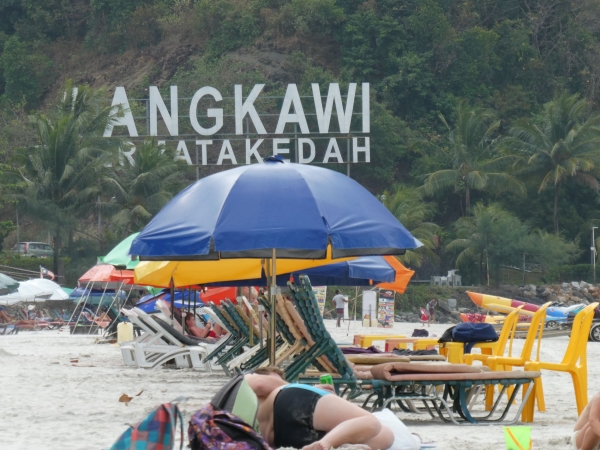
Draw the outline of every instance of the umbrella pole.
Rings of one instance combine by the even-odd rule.
[[[356,286],[355,289],[354,308],[354,321],[356,321],[356,307],[358,295],[358,286]],[[349,317],[348,325],[347,336],[349,335],[349,330],[350,326],[351,318]]]
[[[271,366],[275,365],[276,359],[276,341],[275,337],[276,331],[276,297],[276,250],[274,247],[272,257],[271,282],[270,290],[271,304],[271,311],[269,327],[270,328],[269,355],[269,360]]]
[[[174,322],[174,293],[175,293],[174,289],[174,285],[173,278],[171,278],[170,285],[170,292],[171,320],[171,324],[175,323]]]
[[[182,305],[181,312],[182,310],[181,319],[181,324],[183,332],[184,335],[185,333],[185,317],[186,313],[185,304],[185,290],[183,287],[181,291],[182,299]],[[188,303],[189,301],[189,296],[188,298]]]

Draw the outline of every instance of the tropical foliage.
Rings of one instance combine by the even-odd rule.
[[[132,155],[124,155],[119,158],[119,162],[102,180],[106,200],[100,207],[111,216],[111,224],[122,232],[123,238],[128,236],[132,230],[139,230],[172,198],[173,193],[177,192],[184,186],[182,175],[186,170],[187,166],[183,161],[175,159],[175,152],[172,148],[168,148],[152,139],[147,139],[140,147],[135,149]]]
[[[600,70],[600,10],[595,2],[464,0],[205,0],[25,0],[0,2],[0,222],[16,221],[15,204],[23,222],[21,239],[50,233],[62,257],[94,259],[102,250],[94,242],[108,245],[129,232],[138,231],[167,200],[195,177],[152,141],[131,143],[99,138],[111,113],[107,93],[94,88],[124,84],[133,98],[145,98],[149,85],[180,87],[180,97],[191,96],[200,86],[214,86],[228,98],[233,85],[264,83],[270,97],[284,93],[287,83],[296,83],[302,95],[311,95],[310,84],[338,82],[344,91],[349,82],[371,83],[371,163],[351,165],[350,175],[384,201],[387,207],[424,243],[423,249],[405,254],[404,261],[425,277],[457,267],[473,282],[498,281],[502,266],[521,266],[523,257],[548,274],[569,273],[564,264],[589,262],[591,227],[600,222],[598,206]],[[63,80],[71,78],[81,85],[76,95],[62,94]],[[132,145],[139,147],[130,158],[119,156]],[[212,166],[198,168],[201,177],[219,169]],[[14,231],[5,238],[7,246],[16,242]],[[349,167],[330,165],[344,173]]]
[[[491,114],[487,111],[471,107],[464,102],[459,102],[456,111],[455,125],[452,129],[442,115],[441,119],[448,130],[448,149],[446,155],[451,168],[440,170],[428,175],[423,188],[425,193],[431,194],[450,187],[456,192],[464,193],[464,204],[466,215],[470,215],[471,191],[475,190],[498,194],[504,192],[511,192],[521,195],[525,193],[525,189],[522,183],[512,175],[502,170],[511,163],[511,156],[499,156],[495,151],[495,145],[494,134],[500,125],[500,121],[494,120]]]
[[[597,192],[600,186],[596,177],[600,174],[600,114],[590,114],[590,103],[584,99],[580,99],[578,94],[570,95],[564,91],[544,106],[543,114],[537,121],[525,120],[518,122],[510,131],[511,137],[504,140],[504,145],[521,156],[517,165],[525,164],[517,171],[523,176],[534,176],[540,179],[538,193],[551,188],[554,192],[553,221],[555,234],[559,232],[558,210],[561,188],[571,179],[587,186]]]
[[[14,194],[20,210],[46,223],[53,237],[55,268],[58,272],[58,254],[66,232],[78,228],[77,219],[79,208],[87,205],[100,191],[97,183],[106,172],[108,164],[113,160],[118,147],[104,139],[100,138],[107,123],[113,123],[117,114],[109,107],[99,107],[103,98],[102,91],[95,91],[88,87],[83,86],[76,89],[68,83],[56,107],[47,114],[36,114],[29,117],[36,134],[37,145],[18,149],[15,153],[16,168],[14,174],[21,183],[21,189]]]
[[[398,257],[403,263],[411,267],[420,267],[424,258],[437,259],[435,251],[438,246],[437,241],[439,226],[429,221],[434,214],[435,204],[425,201],[420,191],[416,189],[404,186],[398,186],[393,190],[389,191],[385,191],[381,198],[383,203],[394,215],[424,246],[414,251],[407,251],[404,256]]]

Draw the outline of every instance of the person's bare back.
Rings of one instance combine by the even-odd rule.
[[[257,396],[259,403],[257,417],[261,434],[271,446],[284,446],[303,447],[303,450],[318,450],[327,449],[345,444],[365,444],[364,448],[387,448],[393,441],[393,435],[389,428],[382,426],[378,420],[368,412],[349,402],[336,396],[331,386],[310,387],[290,384],[281,379],[279,374],[272,373],[264,375],[250,374],[244,377]],[[285,387],[285,398],[276,405],[277,397]],[[314,391],[310,394],[302,394],[297,398],[299,390],[304,390]],[[314,401],[305,400],[312,396]],[[282,445],[282,440],[286,441],[287,445]],[[274,416],[277,408],[277,418]],[[300,402],[294,401],[301,398]]]

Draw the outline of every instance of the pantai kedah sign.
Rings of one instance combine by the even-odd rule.
[[[106,127],[104,137],[124,137],[131,140],[133,146],[145,137],[155,137],[166,145],[175,145],[178,157],[191,165],[249,164],[262,161],[268,155],[281,155],[288,160],[300,163],[349,163],[370,162],[371,131],[369,91],[369,83],[349,83],[347,89],[341,89],[339,83],[330,83],[325,92],[318,84],[312,84],[310,95],[301,96],[295,83],[287,85],[284,96],[274,96],[264,92],[265,84],[256,84],[249,91],[241,85],[234,85],[233,96],[226,97],[216,88],[209,86],[200,87],[191,97],[180,96],[178,86],[170,86],[168,93],[162,93],[157,86],[149,86],[147,99],[129,99],[125,87],[116,87],[111,106],[121,110],[118,118]],[[135,149],[125,155],[130,156]]]

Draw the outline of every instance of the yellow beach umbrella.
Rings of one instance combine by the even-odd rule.
[[[251,258],[238,258],[234,259],[207,260],[197,261],[141,261],[134,270],[134,279],[136,284],[160,287],[170,287],[171,280],[173,280],[173,287],[180,287],[212,283],[262,278],[263,260]],[[349,261],[357,258],[354,257],[331,259],[331,245],[327,251],[327,257],[323,259],[312,260],[308,259],[278,259],[276,266],[276,275],[288,273],[339,262]],[[266,264],[266,270],[270,269],[270,264]]]

